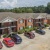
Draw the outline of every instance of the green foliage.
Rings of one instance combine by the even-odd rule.
[[[4,38],[9,34],[3,34],[3,38]]]
[[[22,29],[24,30],[20,30],[19,29],[18,34],[23,34],[21,33],[33,31],[33,28],[25,27],[27,28]]]
[[[25,28],[25,32],[29,32],[33,30],[32,26],[31,28],[27,27]]]
[[[24,28],[23,30],[19,30],[18,33],[19,34],[21,34],[25,32]]]
[[[47,5],[46,10],[47,13],[50,13],[50,1]]]
[[[49,27],[49,24],[44,24],[45,27]]]
[[[50,1],[47,5],[47,6],[42,5],[38,6],[30,7],[23,7],[10,9],[0,9],[0,12],[9,12],[22,13],[50,13]]]
[[[37,27],[34,27],[33,30],[37,30]]]

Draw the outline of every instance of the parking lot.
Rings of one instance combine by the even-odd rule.
[[[16,44],[12,47],[10,48],[6,47],[3,43],[3,48],[0,50],[50,50],[50,30],[46,28],[47,29],[42,29],[45,30],[46,34],[45,32],[45,35],[41,35],[37,33],[35,33],[35,38],[33,39],[29,39],[22,34],[18,35],[22,37],[22,43],[20,44]],[[0,39],[1,41],[3,40],[1,39]]]

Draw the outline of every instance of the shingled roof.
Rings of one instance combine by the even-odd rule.
[[[48,15],[45,13],[19,13],[7,12],[0,12],[0,21],[1,21],[8,17],[13,18],[13,19],[18,20],[18,18],[25,18],[23,19],[27,18],[25,19],[30,18],[36,19],[40,18],[44,18]],[[49,16],[50,16],[50,15],[49,14]],[[48,16],[48,18],[49,18],[49,17]]]

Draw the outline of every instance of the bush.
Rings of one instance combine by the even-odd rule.
[[[38,27],[34,27],[33,30],[37,30]]]
[[[3,34],[3,38],[4,38],[9,34]]]
[[[25,29],[25,32],[29,32],[30,30],[29,29]]]
[[[29,31],[33,31],[33,28],[29,28]]]
[[[48,27],[50,25],[48,24],[44,24],[45,27]]]
[[[25,32],[25,30],[22,30],[18,31],[18,34],[21,34]]]

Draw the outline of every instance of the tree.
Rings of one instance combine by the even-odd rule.
[[[50,1],[47,5],[46,10],[47,13],[50,13]]]
[[[34,11],[30,8],[27,8],[26,11],[28,13],[32,13]]]
[[[39,13],[44,13],[45,12],[45,8],[42,4],[41,6],[38,6],[37,9]]]

